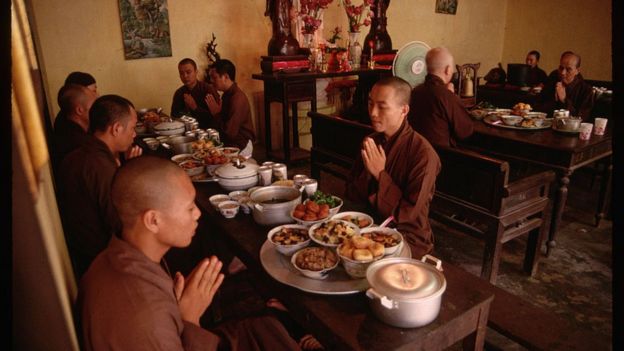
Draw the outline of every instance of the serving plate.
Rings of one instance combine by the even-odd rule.
[[[520,130],[541,130],[548,129],[552,127],[552,119],[545,119],[541,127],[526,127],[510,125],[507,125],[502,122],[498,116],[492,115],[487,115],[482,121],[486,124],[502,128]]]
[[[260,259],[264,268],[271,277],[282,283],[299,289],[303,291],[313,293],[325,295],[345,295],[358,293],[370,288],[366,278],[358,279],[351,278],[346,272],[341,264],[329,273],[329,276],[323,280],[319,280],[308,278],[300,274],[296,268],[291,265],[290,258],[280,254],[272,243],[266,240],[262,246],[260,252]],[[411,251],[408,244],[403,244],[400,251],[392,255],[385,256],[384,258],[391,257],[404,257],[411,258]]]

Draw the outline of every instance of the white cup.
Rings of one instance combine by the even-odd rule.
[[[258,168],[259,182],[261,186],[267,186],[271,184],[273,171],[272,167],[268,166],[263,166]]]
[[[604,134],[608,120],[609,119],[603,118],[595,118],[594,125],[594,134],[597,135],[604,135]]]
[[[303,174],[296,174],[298,175],[294,175],[293,179],[295,186],[299,187],[303,185],[304,181],[308,179],[308,176],[307,176]]]
[[[219,202],[218,208],[222,215],[226,218],[234,218],[238,212],[240,207],[240,204],[236,201],[224,201],[220,203]]]
[[[303,186],[304,184],[304,189],[308,197],[310,197],[316,192],[318,188],[318,184],[317,180],[313,179],[308,179],[304,181]]]
[[[580,130],[579,128],[580,133],[579,135],[579,139],[584,140],[589,140],[591,136],[591,133],[593,128],[593,124],[589,123],[581,123]]]

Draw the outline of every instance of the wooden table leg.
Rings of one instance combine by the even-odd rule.
[[[283,143],[284,159],[284,163],[288,164],[290,161],[290,121],[288,104],[286,98],[282,104],[282,113],[283,135]]]
[[[489,313],[491,303],[486,303],[481,306],[477,323],[476,331],[466,337],[462,342],[463,350],[483,350],[484,346],[487,329],[487,324]]]
[[[298,109],[297,102],[293,102],[292,104],[293,126],[293,146],[294,148],[299,147],[298,123]]]
[[[611,157],[608,157],[605,163],[603,173],[601,177],[600,191],[599,192],[598,206],[595,218],[596,219],[595,226],[598,227],[602,219],[605,218],[607,212],[610,205],[610,201],[612,168],[613,168],[612,164]]]
[[[271,123],[270,102],[268,98],[267,100],[266,93],[267,89],[265,85],[264,109],[265,127],[265,135],[266,157],[268,161],[270,158],[270,154],[272,150],[272,144],[271,137],[272,139],[271,130]]]
[[[558,180],[559,188],[554,190],[553,209],[550,226],[549,236],[546,251],[546,256],[550,255],[550,251],[556,246],[555,238],[558,227],[560,223],[567,199],[568,191],[568,185],[570,181],[570,177],[573,172],[572,170],[566,170],[558,174]]]

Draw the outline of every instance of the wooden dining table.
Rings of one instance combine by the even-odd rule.
[[[550,128],[538,130],[511,129],[487,124],[479,120],[473,120],[474,132],[472,136],[465,140],[460,142],[460,146],[474,149],[480,152],[497,156],[506,159],[512,159],[543,166],[556,172],[557,176],[556,185],[553,193],[551,219],[547,249],[547,255],[556,245],[555,239],[566,203],[570,178],[574,171],[599,160],[605,165],[602,172],[598,205],[596,212],[596,225],[599,225],[601,219],[605,217],[611,188],[611,178],[612,132],[609,125],[604,135],[598,135],[592,134],[590,140],[580,140],[578,134],[567,133],[556,131]]]
[[[211,235],[218,235],[226,240],[235,253],[253,272],[257,283],[266,288],[286,306],[294,318],[317,337],[326,348],[332,350],[439,350],[444,349],[458,342],[462,342],[464,349],[479,350],[483,348],[490,305],[494,295],[485,287],[488,283],[456,267],[443,263],[442,268],[447,284],[446,290],[442,296],[442,302],[439,315],[433,322],[423,327],[407,329],[395,327],[385,324],[376,318],[369,307],[367,298],[363,292],[345,295],[334,295],[310,293],[274,280],[264,269],[260,257],[261,248],[267,238],[267,234],[271,227],[260,226],[254,222],[252,215],[239,212],[235,218],[227,219],[214,209],[208,199],[212,194],[227,193],[215,183],[195,183],[197,192],[196,201],[207,221],[212,226]],[[346,200],[342,210],[359,209]]]

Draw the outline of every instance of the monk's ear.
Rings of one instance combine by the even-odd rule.
[[[409,112],[410,108],[411,107],[407,104],[404,104],[401,109],[402,113],[401,111],[403,117],[407,116]]]
[[[143,225],[151,232],[158,232],[159,228],[160,225],[162,221],[160,217],[160,212],[159,212],[155,210],[148,210],[143,213],[141,218],[142,220]]]
[[[114,136],[118,136],[122,132],[123,128],[122,124],[118,121],[115,121],[110,127],[110,133]]]

